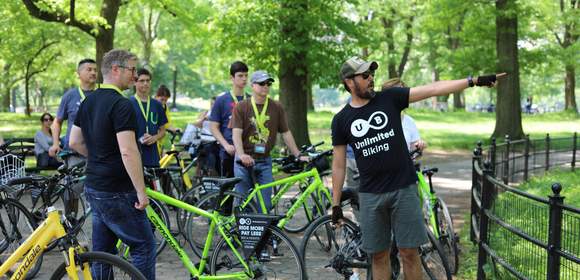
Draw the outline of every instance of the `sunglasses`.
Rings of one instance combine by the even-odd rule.
[[[261,86],[265,86],[267,85],[268,87],[272,86],[272,82],[266,81],[262,82],[256,83]]]
[[[355,77],[360,75],[364,80],[367,80],[370,76],[374,76],[374,71],[365,71],[365,72],[351,76],[350,79],[354,79]]]
[[[45,122],[49,121],[53,121],[53,119],[51,118],[44,118],[43,121]]]

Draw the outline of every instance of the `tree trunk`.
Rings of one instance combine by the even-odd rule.
[[[25,115],[29,117],[31,116],[30,98],[29,95],[29,85],[30,79],[27,71],[25,79],[24,78],[25,84]]]
[[[573,110],[574,112],[578,112],[577,107],[575,95],[575,66],[572,64],[568,65],[566,65],[565,70],[566,68],[565,87],[565,109],[568,110]]]
[[[95,37],[96,43],[96,55],[97,69],[101,69],[102,61],[104,54],[109,51],[113,49],[114,45],[114,40],[115,26],[118,13],[121,2],[120,0],[104,0],[102,6],[100,16],[105,18],[109,26],[106,28],[100,26],[98,35]],[[100,84],[103,80],[101,71],[98,71],[98,81]]]
[[[300,28],[296,18],[292,17],[281,18],[282,26],[282,35],[289,40],[295,48],[289,49],[282,49],[279,56],[280,100],[286,112],[289,128],[293,135],[298,146],[310,143],[307,118],[308,101],[309,83],[308,75],[309,71],[307,63],[308,37],[308,31],[304,28]],[[287,0],[282,2],[282,8],[292,10],[298,14],[308,11],[307,1],[304,0],[298,1]]]
[[[522,139],[524,136],[521,119],[520,89],[519,78],[518,47],[517,49],[518,31],[518,23],[515,0],[496,0],[496,7],[497,12],[496,21],[496,49],[498,61],[497,68],[497,73],[506,72],[508,77],[503,79],[498,83],[497,92],[496,123],[493,135],[497,138],[502,138],[509,134],[511,139]]]
[[[11,83],[9,82],[10,76],[10,69],[12,64],[10,63],[6,63],[8,64],[5,64],[2,70],[2,78],[3,76],[2,83],[2,111],[8,111],[10,106],[10,97]]]
[[[453,94],[453,99],[454,109],[457,110],[464,110],[465,108],[465,106],[463,100],[463,91],[456,93]]]
[[[394,38],[394,22],[393,18],[396,11],[393,9],[391,9],[391,17],[382,17],[381,20],[383,25],[385,36],[385,40],[387,44],[387,56],[388,60],[387,65],[389,79],[390,78],[398,77],[397,70],[395,51]]]

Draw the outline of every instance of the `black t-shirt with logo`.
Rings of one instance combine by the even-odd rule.
[[[359,108],[355,108],[348,104],[338,113],[334,117],[332,123],[332,141],[334,146],[341,145],[350,145],[353,149],[361,180],[360,192],[371,193],[384,193],[405,187],[416,182],[417,178],[415,172],[404,137],[401,120],[401,111],[409,106],[409,88],[390,88],[379,93],[365,105]]]
[[[93,95],[88,96],[80,105],[74,124],[81,128],[88,152],[85,183],[89,187],[98,191],[117,192],[130,192],[135,190],[123,163],[116,135],[119,132],[130,130],[137,131],[137,122],[135,112],[129,100],[112,89],[104,88],[98,88]]]

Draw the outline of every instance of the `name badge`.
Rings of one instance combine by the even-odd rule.
[[[258,144],[255,144],[254,151],[254,153],[259,154],[265,154],[266,150],[266,145],[262,143]]]

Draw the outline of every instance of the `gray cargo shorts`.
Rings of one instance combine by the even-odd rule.
[[[428,241],[418,191],[416,184],[412,184],[404,188],[385,193],[359,193],[360,213],[360,223],[362,234],[362,248],[369,254],[377,253],[386,250],[390,248],[393,233],[398,248],[417,248]]]

